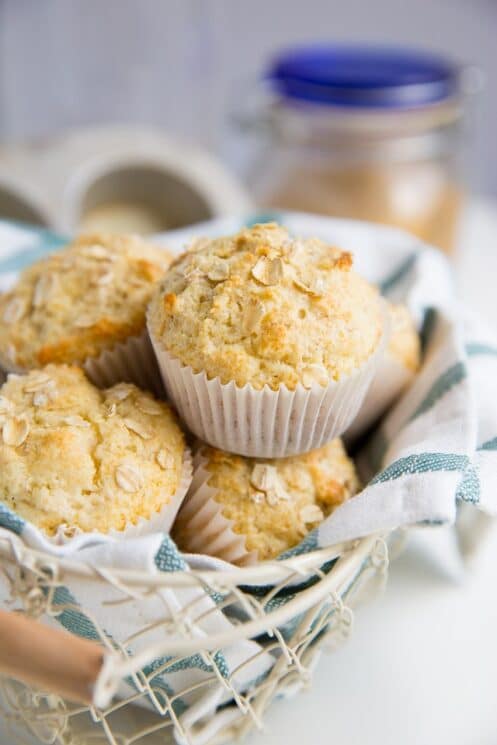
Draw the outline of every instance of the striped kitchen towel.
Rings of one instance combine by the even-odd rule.
[[[357,270],[379,285],[383,293],[392,300],[408,304],[423,337],[423,366],[418,376],[368,439],[358,458],[366,485],[362,492],[344,504],[286,555],[294,555],[355,538],[407,526],[454,524],[459,503],[487,514],[497,513],[497,344],[491,330],[462,308],[454,292],[450,265],[442,255],[411,236],[393,228],[294,213],[224,218],[159,236],[158,240],[179,253],[193,236],[227,234],[254,222],[276,219],[297,236],[316,236],[353,252]],[[120,597],[109,595],[108,586],[80,578],[57,588],[52,622],[89,639],[106,639],[109,644],[125,644],[129,656],[154,643],[166,608],[173,620],[177,606],[195,605],[210,622],[192,620],[192,632],[201,636],[229,630],[232,621],[216,606],[217,599],[197,588],[190,599],[168,589],[161,596],[139,597],[120,611],[117,625],[113,604]],[[276,660],[255,641],[248,640],[218,652],[207,660],[195,655],[168,666],[168,659],[152,660],[146,671],[165,700],[175,700],[176,736],[181,741],[181,729],[210,716],[214,728],[227,714],[226,702],[268,674]],[[38,530],[0,504],[0,526],[8,530],[14,544],[19,541],[54,554],[75,554],[93,566],[142,570],[149,573],[188,570],[187,557],[182,556],[168,536],[157,534],[126,541],[115,541],[102,536],[80,536],[64,546],[52,546]],[[51,233],[0,221],[0,290],[6,289],[23,266],[47,252],[58,249],[64,241]],[[215,671],[221,682],[215,691],[204,695],[201,683]],[[0,605],[8,602],[10,587],[0,575]],[[133,693],[133,681],[123,681],[122,696]],[[216,568],[220,563],[205,557],[202,566]],[[175,692],[185,690],[191,683],[191,693],[175,698]],[[283,601],[275,596],[266,612]],[[147,635],[137,634],[139,627],[148,628]],[[234,679],[230,674],[243,669]]]

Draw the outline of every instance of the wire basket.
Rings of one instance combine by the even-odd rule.
[[[71,614],[80,616],[81,628],[92,629],[93,638],[104,646],[108,653],[94,692],[94,706],[79,706],[6,678],[0,680],[0,710],[12,741],[71,744],[106,743],[121,745],[164,743],[168,736],[185,745],[221,744],[262,726],[266,710],[276,697],[292,695],[310,682],[313,668],[322,649],[333,649],[348,636],[352,626],[352,605],[369,589],[383,583],[388,563],[388,552],[384,537],[376,536],[248,568],[219,571],[197,569],[151,576],[147,573],[97,567],[36,552],[6,530],[0,530],[0,563],[12,606],[50,624],[62,624]],[[103,616],[71,602],[67,589],[73,581],[85,582],[105,598]],[[150,604],[159,611],[153,624],[138,625],[131,639],[120,636],[121,620],[128,606],[138,609]],[[180,670],[173,692],[164,682],[168,674]],[[203,674],[192,677],[186,670],[193,659]],[[239,659],[238,664],[225,670],[219,659]],[[219,613],[228,621],[217,632]],[[183,602],[170,609],[170,597]],[[210,633],[205,634],[210,619],[215,621]],[[263,669],[254,680],[253,672]]]

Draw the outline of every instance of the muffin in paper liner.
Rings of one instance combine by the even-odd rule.
[[[131,382],[159,394],[163,392],[159,374],[146,332],[145,312],[156,282],[164,273],[172,258],[167,252],[134,236],[111,234],[90,234],[80,236],[61,250],[46,256],[24,269],[13,286],[0,297],[0,365],[5,372],[24,373],[32,369],[39,369],[50,363],[80,365],[97,385],[108,386],[118,382]]]
[[[308,454],[287,459],[268,460],[262,459],[247,459],[210,448],[199,442],[194,455],[194,474],[190,489],[173,527],[173,536],[181,550],[189,554],[206,555],[240,566],[247,566],[267,559],[271,560],[281,553],[298,545],[308,532],[341,504],[356,493],[360,486],[353,461],[349,458],[340,439],[336,440],[325,447]]]
[[[251,457],[284,457],[316,449],[343,433],[355,417],[371,381],[385,343],[385,314],[376,288],[353,269],[353,254],[316,238],[309,239],[293,238],[284,227],[271,223],[251,226],[234,235],[199,241],[172,263],[150,302],[147,313],[147,324],[166,389],[189,428],[200,438],[218,448]]]
[[[194,472],[187,499],[175,523],[173,530],[173,537],[180,532],[185,536],[181,546],[183,551],[194,554],[205,554],[218,557],[230,563],[240,566],[248,566],[257,563],[257,551],[247,551],[245,536],[235,533],[232,527],[233,523],[222,514],[222,505],[215,501],[213,497],[217,491],[207,483],[211,475],[204,467],[208,459],[203,455],[201,446],[194,455],[193,464]],[[183,533],[184,526],[188,526],[186,534]]]
[[[111,348],[102,351],[98,357],[86,359],[83,365],[85,372],[95,385],[101,388],[109,387],[119,382],[129,382],[152,392],[160,398],[164,398],[164,389],[157,363],[147,330],[145,329],[141,335],[128,338],[125,342],[117,343]]]
[[[46,536],[57,535],[56,542],[83,532],[115,536],[134,535],[156,531],[168,532],[191,480],[192,464],[185,437],[170,406],[132,384],[122,383],[102,391],[90,382],[79,366],[49,365],[22,375],[12,375],[0,391],[0,471],[4,505]]]
[[[195,373],[190,366],[185,366],[168,352],[155,336],[149,316],[149,332],[167,393],[187,427],[202,440],[217,448],[249,457],[275,458],[301,454],[320,447],[339,436],[351,425],[359,410],[383,356],[389,328],[388,321],[385,320],[382,336],[373,354],[359,369],[340,381],[332,381],[325,387],[314,381],[311,388],[305,388],[299,383],[292,392],[283,384],[276,392],[267,386],[258,391],[249,384],[240,389],[233,381],[225,385],[217,378],[209,380],[204,372]]]

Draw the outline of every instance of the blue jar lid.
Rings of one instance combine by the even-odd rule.
[[[325,45],[315,45],[289,49],[276,57],[270,66],[266,76],[277,93],[286,98],[316,103],[351,107],[408,108],[423,106],[444,101],[459,92],[460,71],[458,66],[440,56],[426,52],[389,47]]]

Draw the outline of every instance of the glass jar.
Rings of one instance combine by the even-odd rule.
[[[386,48],[321,46],[291,50],[281,55],[272,63],[265,80],[264,96],[240,118],[258,140],[247,177],[254,194],[260,206],[291,209],[390,224],[401,227],[448,252],[452,252],[463,195],[461,164],[461,138],[464,103],[461,68],[434,55]]]

